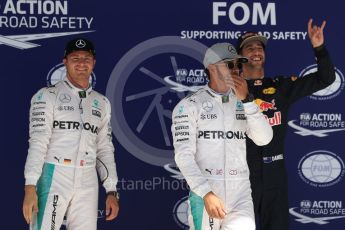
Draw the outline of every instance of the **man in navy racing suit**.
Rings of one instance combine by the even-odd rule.
[[[287,181],[287,177],[284,160],[284,142],[287,126],[288,111],[291,104],[303,97],[311,94],[328,86],[334,82],[335,78],[335,70],[324,44],[323,30],[325,26],[325,21],[320,27],[316,26],[312,26],[311,18],[308,23],[308,34],[313,48],[317,63],[318,71],[299,78],[294,76],[290,77],[279,77],[271,78],[265,77],[264,71],[266,38],[255,32],[248,32],[242,35],[238,42],[237,49],[240,54],[248,58],[248,63],[244,64],[243,69],[243,77],[248,80],[249,91],[253,94],[256,102],[272,127],[274,133],[272,141],[267,146],[258,146],[249,139],[247,139],[247,159],[250,172],[250,178],[255,211],[262,230],[289,230],[288,196]]]

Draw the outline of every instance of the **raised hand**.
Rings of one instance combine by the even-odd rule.
[[[325,27],[326,23],[326,21],[323,21],[321,27],[314,25],[312,25],[313,20],[311,17],[308,22],[308,35],[310,40],[313,47],[313,48],[321,46],[324,42],[324,36],[323,31]]]

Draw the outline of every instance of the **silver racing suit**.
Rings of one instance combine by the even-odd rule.
[[[179,102],[173,112],[172,132],[174,141],[176,163],[191,189],[189,200],[190,207],[189,214],[189,222],[191,229],[218,229],[255,230],[255,223],[249,176],[249,172],[246,160],[246,137],[250,138],[258,145],[267,145],[272,138],[272,129],[254,102],[242,103],[232,92],[228,97],[217,94],[207,86],[190,95]],[[224,220],[217,220],[209,217],[204,207],[203,197],[210,191],[214,192],[224,203],[227,214]]]
[[[32,97],[30,112],[30,132],[29,147],[25,170],[26,185],[36,185],[38,200],[39,211],[32,224],[31,229],[59,229],[66,213],[68,229],[96,229],[97,223],[98,197],[98,188],[97,169],[106,191],[116,191],[117,177],[112,139],[110,120],[111,112],[111,107],[108,99],[90,88],[85,91],[75,87],[66,78],[53,86],[41,89]]]

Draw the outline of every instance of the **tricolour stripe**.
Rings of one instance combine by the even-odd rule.
[[[39,211],[37,215],[37,230],[41,230],[45,209],[52,182],[55,166],[54,164],[45,163],[43,167],[42,174],[38,182],[36,187],[38,198],[38,203]]]
[[[191,191],[189,195],[189,199],[191,210],[191,212],[193,219],[194,226],[195,230],[201,230],[202,228],[202,223],[204,207],[204,202],[202,198]]]

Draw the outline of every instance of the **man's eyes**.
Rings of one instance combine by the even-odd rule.
[[[72,58],[72,61],[76,62],[80,61],[91,62],[91,58]]]

